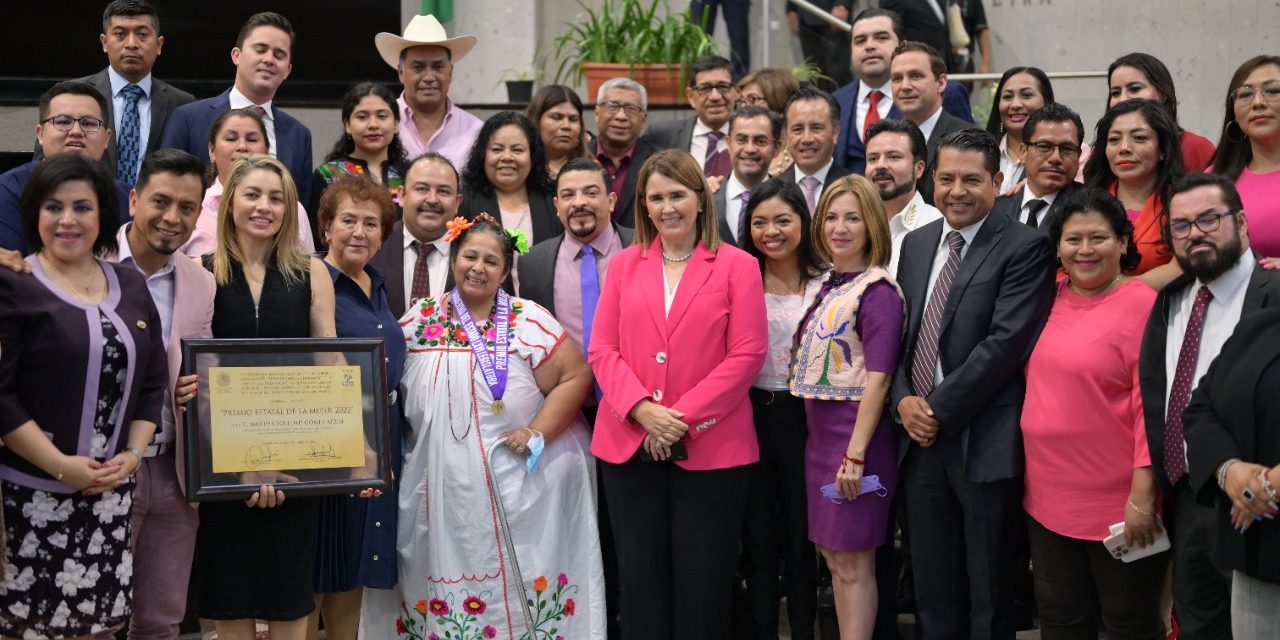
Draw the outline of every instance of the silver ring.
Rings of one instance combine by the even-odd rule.
[[[1246,501],[1250,501],[1254,500],[1255,496],[1251,489],[1246,487],[1241,493],[1241,498]]]

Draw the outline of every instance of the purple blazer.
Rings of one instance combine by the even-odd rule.
[[[131,268],[100,261],[107,279],[108,295],[100,305],[85,304],[60,292],[34,255],[26,258],[34,273],[0,272],[0,438],[32,419],[60,451],[72,455],[89,456],[101,369],[102,332],[98,314],[100,309],[116,324],[128,358],[128,375],[124,387],[124,404],[106,449],[113,455],[125,446],[129,424],[136,419],[159,423],[169,377],[160,318],[143,277]],[[7,448],[0,449],[0,478],[28,488],[64,494],[78,491],[54,478]]]

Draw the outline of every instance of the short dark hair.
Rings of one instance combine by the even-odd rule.
[[[169,148],[156,150],[145,157],[141,165],[134,188],[138,191],[142,191],[146,186],[153,175],[160,173],[168,173],[179,177],[189,175],[196,176],[201,182],[201,196],[208,185],[204,165],[194,156],[184,150]]]
[[[831,122],[833,126],[838,126],[841,116],[841,110],[838,101],[830,94],[812,85],[803,85],[789,97],[783,112],[784,122],[791,106],[796,102],[810,100],[821,100],[827,103]]]
[[[102,33],[106,34],[109,30],[111,17],[123,17],[146,16],[151,19],[153,29],[158,33],[160,32],[160,25],[158,13],[152,4],[146,0],[114,0],[106,6],[102,16]]]
[[[1104,189],[1092,188],[1085,188],[1076,190],[1064,197],[1064,201],[1057,214],[1051,217],[1048,230],[1052,245],[1056,248],[1061,239],[1066,222],[1074,215],[1092,212],[1100,214],[1109,224],[1117,238],[1127,237],[1128,241],[1125,253],[1121,257],[1120,265],[1122,272],[1129,272],[1136,268],[1141,261],[1141,255],[1134,238],[1134,225],[1129,219],[1124,206],[1117,198]]]
[[[1177,100],[1174,82],[1168,68],[1156,57],[1146,53],[1136,52],[1120,56],[1108,68],[1108,85],[1116,69],[1123,66],[1134,68],[1141,72],[1155,90],[1161,97],[1160,101],[1170,113],[1171,118],[1177,123]],[[1110,109],[1110,91],[1108,90],[1107,108]]]
[[[687,86],[691,88],[696,85],[696,77],[701,73],[718,69],[723,69],[732,73],[732,65],[730,61],[722,56],[714,55],[707,55],[699,58],[695,60],[690,69],[687,82]]]
[[[868,8],[858,13],[851,22],[851,26],[863,20],[879,17],[885,17],[889,18],[892,24],[892,30],[899,41],[904,40],[904,32],[902,18],[897,12],[888,9],[874,8]],[[850,31],[852,38],[852,28]]]
[[[780,140],[782,136],[783,120],[782,116],[764,107],[756,105],[745,105],[737,108],[732,111],[728,120],[730,133],[732,133],[735,122],[739,119],[748,119],[763,116],[768,120],[772,135],[776,142]]]
[[[869,128],[866,134],[866,143],[863,148],[876,136],[883,133],[899,133],[907,136],[910,144],[913,162],[919,161],[928,162],[927,142],[922,132],[917,125],[904,118],[886,118],[878,121]]]
[[[1055,102],[1052,84],[1046,73],[1039,68],[1026,66],[1015,66],[1005,71],[999,81],[993,94],[992,103],[988,120],[985,129],[997,138],[1003,134],[1003,127],[999,110],[1001,95],[1005,85],[1013,76],[1026,73],[1036,79],[1041,94],[1046,105]]]
[[[740,217],[738,235],[744,250],[758,260],[762,278],[765,272],[766,258],[750,238],[751,215],[760,204],[774,198],[778,198],[799,217],[801,236],[796,255],[797,264],[805,280],[816,277],[822,273],[824,266],[815,249],[815,242],[811,239],[812,229],[812,218],[802,191],[798,185],[793,182],[772,178],[766,180],[752,190],[748,203]]]
[[[1030,115],[1025,123],[1023,133],[1023,143],[1029,143],[1034,135],[1037,125],[1041,122],[1071,122],[1077,130],[1077,145],[1082,144],[1084,133],[1082,120],[1078,114],[1067,106],[1060,103],[1049,103]]]
[[[947,69],[946,62],[935,48],[926,43],[917,41],[901,41],[891,55],[891,59],[903,53],[910,52],[919,52],[924,54],[928,57],[931,71],[936,78],[947,74]]]
[[[494,194],[494,188],[485,171],[485,159],[490,140],[499,129],[506,126],[515,126],[521,130],[528,140],[531,165],[529,176],[526,180],[526,188],[539,193],[550,194],[552,187],[547,166],[546,154],[537,128],[523,114],[513,111],[501,111],[484,122],[471,149],[466,165],[462,172],[462,182],[488,198]]]
[[[984,155],[984,167],[993,178],[999,171],[1000,157],[1001,153],[996,138],[988,132],[980,129],[964,129],[947,134],[941,141],[938,150],[939,156],[943,148],[950,148],[964,152],[978,152]]]
[[[118,249],[116,234],[120,224],[119,195],[113,180],[108,175],[100,162],[90,160],[78,154],[64,153],[49,157],[41,161],[27,183],[20,200],[21,216],[29,252],[35,253],[45,247],[39,233],[39,219],[42,206],[47,198],[62,185],[68,182],[81,181],[89,183],[97,198],[99,231],[93,245],[94,254],[103,257],[116,253]]]
[[[100,109],[99,117],[104,120],[103,126],[108,129],[114,129],[114,123],[109,120],[108,116],[109,112],[107,100],[100,91],[92,85],[84,82],[76,81],[63,81],[54,85],[41,95],[38,104],[38,119],[42,124],[49,116],[50,105],[53,98],[62,95],[81,95],[93,98]]]
[[[434,151],[428,151],[412,159],[405,168],[404,176],[407,177],[412,168],[421,162],[435,162],[440,163],[450,168],[455,177],[455,188],[461,189],[461,178],[458,170],[451,160],[438,152]]]
[[[407,56],[407,52],[411,49],[421,47],[434,46],[445,50],[448,62],[452,62],[452,52],[451,48],[439,45],[417,45],[415,46],[407,46],[400,50],[399,57],[399,62],[402,66]]]
[[[557,175],[555,185],[557,193],[561,178],[566,174],[570,172],[583,171],[599,174],[601,177],[606,190],[612,191],[611,178],[606,170],[592,158],[583,156],[583,157],[572,158],[565,163]]]
[[[1104,115],[1097,123],[1092,152],[1084,167],[1084,177],[1086,186],[1108,189],[1117,180],[1105,152],[1109,132],[1117,117],[1133,113],[1139,113],[1156,134],[1159,153],[1163,156],[1155,170],[1155,187],[1156,203],[1161,214],[1161,225],[1167,220],[1167,210],[1173,183],[1184,174],[1180,144],[1180,135],[1166,108],[1156,100],[1132,99],[1118,104]]]
[[[1170,191],[1170,199],[1179,194],[1205,186],[1215,186],[1220,189],[1223,201],[1230,210],[1237,211],[1245,209],[1243,203],[1235,184],[1234,180],[1222,175],[1213,173],[1189,173],[1175,180]]]
[[[238,48],[243,47],[245,41],[251,32],[259,27],[268,26],[276,28],[284,32],[289,36],[291,50],[296,44],[296,36],[291,23],[285,16],[273,11],[266,11],[254,14],[247,19],[238,33],[235,46]]]

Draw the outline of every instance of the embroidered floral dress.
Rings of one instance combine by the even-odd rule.
[[[9,637],[38,638],[89,635],[119,626],[129,618],[132,587],[131,500],[134,483],[132,475],[123,485],[99,495],[56,494],[3,481],[3,501],[6,538],[21,543],[16,553],[9,554],[0,594],[11,604],[0,614],[0,634]],[[102,313],[102,367],[91,446],[92,458],[101,461],[108,459],[107,446],[124,403],[124,386],[128,371],[128,356],[115,325]]]
[[[428,296],[400,319],[408,349],[403,378],[408,439],[399,497],[400,516],[398,536],[399,585],[393,590],[366,589],[361,637],[427,640],[491,638],[543,640],[605,638],[604,592],[594,496],[594,466],[585,425],[577,420],[546,446],[533,473],[527,470],[527,458],[493,444],[506,432],[528,426],[545,400],[533,373],[558,348],[567,334],[544,308],[524,299],[512,298],[507,386],[503,397],[505,412],[492,412],[493,397],[475,361],[465,331],[440,303]],[[479,326],[489,349],[494,347],[495,325],[491,318]],[[504,512],[516,558],[507,553],[498,499]],[[526,621],[522,600],[531,601],[532,629]],[[491,491],[487,473],[497,480],[498,496]]]

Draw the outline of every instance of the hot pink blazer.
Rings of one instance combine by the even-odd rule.
[[[656,240],[647,250],[635,244],[612,258],[593,324],[589,361],[604,395],[595,425],[591,450],[598,459],[617,464],[629,460],[641,446],[646,431],[626,415],[644,397],[684,413],[683,421],[690,426],[685,438],[689,459],[676,464],[691,471],[726,468],[757,462],[760,454],[747,390],[759,372],[766,354],[768,338],[762,281],[758,262],[742,250],[724,244],[713,254],[699,242],[680,281],[669,314],[665,314],[663,264]]]

